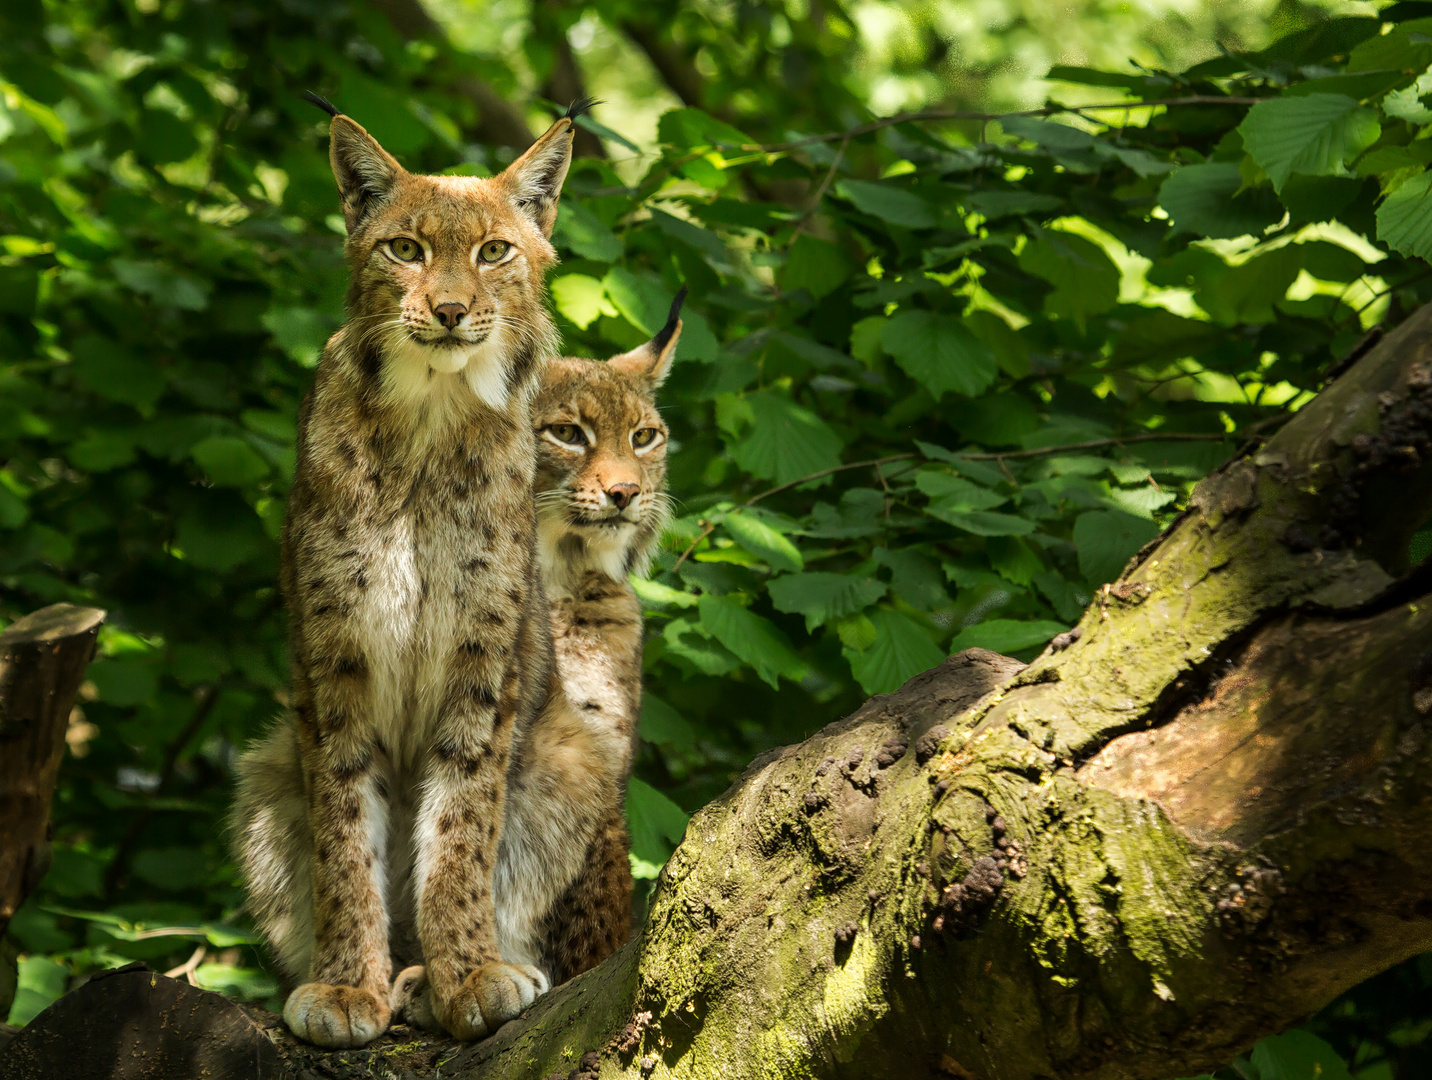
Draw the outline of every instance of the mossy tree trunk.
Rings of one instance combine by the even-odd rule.
[[[1432,945],[1432,573],[1407,567],[1409,539],[1432,511],[1432,311],[1424,308],[1264,443],[1199,484],[1192,507],[1097,597],[1076,630],[1028,667],[987,652],[964,653],[804,742],[758,759],[726,795],[696,815],[663,875],[643,935],[609,963],[553,992],[487,1042],[469,1046],[403,1037],[361,1052],[327,1056],[276,1035],[284,1069],[317,1076],[340,1065],[355,1075],[439,1074],[493,1080],[561,1076],[1117,1078],[1182,1077],[1223,1063],[1260,1037],[1296,1022],[1360,980]]]

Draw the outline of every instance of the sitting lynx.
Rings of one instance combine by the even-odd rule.
[[[540,964],[545,914],[580,870],[590,839],[620,782],[593,770],[582,798],[565,806],[558,853],[571,848],[566,867],[549,859],[503,862],[512,803],[535,797],[521,765],[536,757],[527,743],[539,729],[559,762],[610,758],[553,681],[552,648],[537,561],[531,402],[557,338],[546,310],[544,272],[556,257],[549,241],[570,159],[575,106],[502,174],[490,179],[410,174],[358,124],[332,111],[331,157],[346,220],[350,319],[328,342],[300,418],[297,468],[282,537],[282,582],[292,641],[292,713],[241,759],[233,825],[252,912],[292,983],[283,1016],[296,1035],[328,1047],[363,1046],[388,1027],[393,964],[426,964],[431,1012],[457,1038],[478,1038],[518,1014],[549,984]]]
[[[681,328],[678,316],[685,290],[673,304],[666,326],[650,343],[604,362],[564,357],[548,363],[534,406],[538,459],[537,485],[539,564],[549,603],[558,682],[567,707],[546,712],[515,752],[509,780],[509,798],[496,878],[500,898],[520,891],[523,882],[567,883],[552,903],[550,892],[520,908],[526,918],[546,913],[528,935],[540,943],[539,963],[554,985],[593,967],[628,940],[632,888],[622,790],[631,766],[641,699],[642,623],[640,605],[625,576],[643,571],[668,514],[665,490],[667,432],[653,398],[668,373]],[[423,966],[415,965],[400,973],[393,991],[394,1014],[423,1027],[436,1027]],[[575,832],[573,819],[595,817],[596,831]],[[500,899],[498,921],[517,918]],[[573,746],[598,747],[596,754],[571,754]],[[592,839],[576,850],[570,839],[583,833]]]
[[[641,702],[642,624],[640,604],[626,579],[629,572],[643,573],[667,518],[666,471],[667,429],[655,407],[655,394],[668,373],[681,330],[679,315],[685,289],[675,299],[665,327],[650,343],[603,363],[566,357],[548,365],[533,411],[538,431],[538,558],[550,606],[558,679],[569,702],[595,732],[615,735],[623,746],[621,795],[608,809],[592,841],[583,870],[552,911],[551,935],[563,980],[594,966],[625,942],[630,930],[632,881],[628,856],[629,842],[622,804],[637,739],[637,720]]]

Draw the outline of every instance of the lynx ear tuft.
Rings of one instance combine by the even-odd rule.
[[[550,238],[555,225],[562,186],[570,166],[575,129],[569,117],[583,103],[577,102],[569,111],[569,115],[561,117],[525,152],[502,173],[500,178],[506,183],[517,208],[534,222],[545,237]]]
[[[384,150],[366,130],[346,115],[335,114],[330,126],[330,161],[340,192],[345,220],[350,234],[374,207],[387,198],[404,170],[394,158]]]
[[[680,313],[688,290],[683,286],[676,296],[670,308],[666,324],[650,341],[628,352],[612,357],[608,362],[618,370],[646,381],[652,389],[660,387],[668,377],[682,328]]]
[[[340,110],[328,100],[312,91],[304,91],[302,97],[309,103],[314,105],[322,110],[332,117],[336,117],[342,115]]]
[[[564,115],[566,119],[573,121],[588,112],[597,105],[604,103],[592,97],[585,97],[573,101]]]

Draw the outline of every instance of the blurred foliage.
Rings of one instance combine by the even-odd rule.
[[[170,0],[10,0],[0,17],[0,615],[7,619],[62,598],[111,612],[75,718],[55,808],[55,864],[9,932],[23,956],[13,1020],[23,1022],[83,973],[137,958],[237,996],[270,1001],[277,989],[247,933],[219,826],[235,753],[284,706],[285,661],[275,542],[293,462],[294,416],[325,338],[342,320],[341,220],[326,157],[326,119],[297,97],[305,87],[327,93],[412,169],[487,174],[512,157],[500,132],[536,119],[499,101],[541,102],[583,84],[631,91],[587,125],[594,152],[573,167],[559,222],[552,295],[569,351],[601,357],[650,337],[680,284],[690,288],[684,337],[662,402],[673,432],[671,486],[682,507],[649,579],[635,583],[650,613],[643,740],[630,800],[637,874],[652,879],[695,809],[721,791],[759,750],[798,739],[957,650],[978,645],[1030,658],[1184,505],[1195,480],[1311,398],[1366,333],[1431,297],[1432,4],[1405,3],[1351,17],[1280,3],[1276,42],[1212,41],[1238,13],[1233,4],[1183,12],[1210,39],[1177,43],[1157,19],[1138,68],[1054,67],[1044,84],[1061,106],[1114,101],[1123,106],[958,120],[880,121],[871,108],[890,78],[906,79],[899,103],[959,107],[1014,91],[962,83],[933,60],[892,61],[864,25],[893,11],[960,62],[954,25],[1004,27],[1015,45],[1044,23],[1031,3],[981,22],[938,5],[654,4],[488,5],[501,50],[460,50],[414,5]],[[1418,960],[1359,987],[1311,1024],[1362,1076],[1414,1076],[1426,1067],[1432,970]],[[1301,1077],[1298,1055],[1335,1053],[1307,1032],[1269,1041],[1232,1068],[1245,1078]],[[1132,41],[1128,17],[1098,3],[1071,41],[1095,41],[1100,18]],[[456,2],[432,9],[465,46],[465,10]],[[622,132],[620,118],[653,115],[654,130]],[[1407,558],[1425,558],[1432,534],[1421,533]]]

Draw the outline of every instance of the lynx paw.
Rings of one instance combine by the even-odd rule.
[[[313,1044],[329,1048],[350,1048],[364,1046],[386,1030],[391,1015],[389,1005],[372,993],[362,988],[315,983],[299,985],[288,997],[283,1014],[286,1023],[294,1035]]]
[[[393,1023],[402,1022],[431,1031],[443,1031],[442,1027],[433,1009],[430,992],[430,986],[424,965],[415,965],[405,968],[397,977],[391,991],[390,1001]]]
[[[518,1015],[551,987],[547,978],[538,968],[528,965],[516,966],[494,961],[481,966],[468,974],[447,1005],[446,1029],[456,1038],[467,1040],[484,1037]]]

